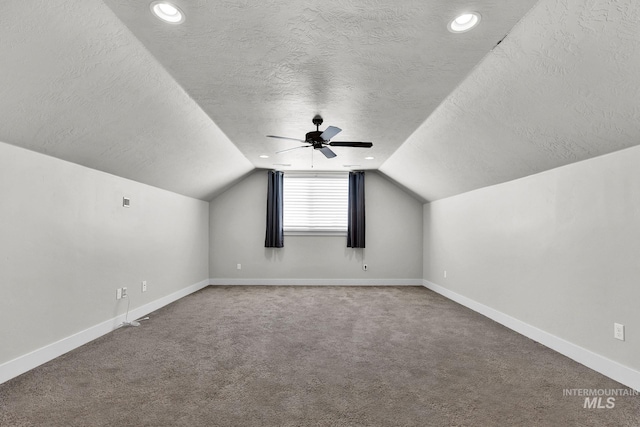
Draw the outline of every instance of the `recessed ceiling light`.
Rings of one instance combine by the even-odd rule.
[[[365,160],[372,160],[375,158],[372,156],[369,156],[365,157]]]
[[[267,155],[261,155],[258,157],[265,159],[269,158],[269,156]]]
[[[167,23],[176,24],[181,24],[184,20],[184,14],[178,7],[173,4],[169,2],[163,1],[154,1],[150,6],[151,9],[155,16]]]
[[[479,13],[473,12],[468,12],[458,16],[449,23],[448,27],[449,31],[456,33],[460,33],[468,31],[476,26],[480,22],[481,16]]]

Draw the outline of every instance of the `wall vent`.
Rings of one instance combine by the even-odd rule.
[[[126,208],[130,207],[130,199],[126,197],[123,197],[123,207],[127,207]]]

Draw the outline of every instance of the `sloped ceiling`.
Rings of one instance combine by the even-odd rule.
[[[378,0],[371,2],[352,0],[297,1],[285,0],[245,1],[231,0],[211,1],[207,0],[175,1],[186,13],[186,21],[180,26],[166,25],[150,14],[148,3],[125,0],[104,1],[256,167],[303,170],[312,168],[330,170],[345,170],[345,163],[354,167],[376,169],[400,146],[483,57],[513,26],[532,5],[534,0],[501,1],[495,0],[470,3],[487,18],[474,33],[453,34],[447,30],[448,22],[470,6],[469,2],[442,0]],[[268,139],[265,135],[272,134],[304,139],[305,133],[315,129],[311,121],[316,113],[324,117],[323,127],[333,125],[344,130],[335,140],[373,141],[374,149],[335,148],[338,158],[328,159],[309,148],[275,155],[276,151],[298,146],[297,142]],[[364,160],[365,155],[376,157],[371,161]],[[260,159],[263,154],[270,155],[270,159]]]
[[[364,2],[352,0],[297,1],[175,0],[187,17],[182,25],[167,25],[150,14],[149,1],[111,0],[28,0],[3,4],[0,16],[0,140],[179,193],[206,200],[253,169],[316,170],[378,169],[427,201],[517,178],[640,143],[637,76],[640,66],[640,8],[633,0],[566,0],[468,1],[422,0]],[[336,148],[337,158],[329,160],[307,148],[275,155],[276,151],[297,146],[295,142],[265,138],[268,133],[300,138],[313,128],[311,117],[321,113],[325,124],[344,129],[334,140],[374,141],[373,149]],[[461,12],[473,10],[483,15],[479,27],[462,35],[448,32],[445,25]]]
[[[639,144],[640,140],[640,25],[640,3],[634,0],[605,1],[601,0],[573,1],[542,0],[472,72],[381,167],[382,171],[429,201],[518,178]]]
[[[229,183],[252,170],[253,166],[212,120],[202,110],[101,1],[26,0],[2,2],[0,19],[0,141],[16,145],[100,170],[193,197],[207,199]]]

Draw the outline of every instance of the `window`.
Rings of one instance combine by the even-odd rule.
[[[348,202],[348,174],[344,173],[285,173],[283,187],[284,194],[283,201],[284,231],[288,234],[306,234],[311,233],[346,234],[347,228]]]

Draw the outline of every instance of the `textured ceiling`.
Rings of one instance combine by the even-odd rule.
[[[274,155],[276,151],[301,145],[291,141],[268,139],[264,135],[273,134],[304,139],[304,133],[315,129],[310,119],[317,113],[324,117],[323,130],[328,124],[344,129],[334,140],[373,141],[374,149],[336,148],[337,158],[328,160],[316,151],[312,162],[316,169],[345,170],[344,164],[375,169],[398,148],[461,81],[486,53],[503,37],[533,4],[534,0],[465,2],[445,0],[379,0],[367,2],[356,0],[293,1],[289,0],[240,1],[236,0],[209,1],[205,0],[175,1],[185,11],[186,21],[180,26],[165,25],[150,14],[147,2],[132,2],[128,0],[106,0],[105,2],[256,167],[273,168],[275,164],[292,164],[288,169],[307,169],[311,167],[313,150],[305,149]],[[477,31],[453,35],[445,28],[450,20],[470,7],[479,10],[485,17]],[[366,161],[364,156],[374,156],[376,160]],[[263,154],[271,155],[269,159],[258,158]]]
[[[3,2],[0,15],[0,141],[20,146],[124,177],[197,198],[207,199],[229,183],[252,170],[253,166],[189,96],[101,1],[24,0]]]
[[[576,1],[541,0],[500,45],[494,49],[382,167],[382,171],[429,201],[514,179],[635,145],[640,144],[640,84],[640,4],[635,0],[606,1],[602,0]]]
[[[174,0],[187,14],[183,25],[166,25],[151,15],[148,1],[112,0],[28,0],[3,4],[0,19],[0,118],[0,140],[138,181],[205,200],[255,168],[336,170],[377,168],[424,199],[432,200],[513,179],[640,143],[637,75],[640,67],[640,7],[633,0],[519,0],[515,1],[379,0],[364,2],[353,0],[296,1],[276,0]],[[297,146],[295,142],[265,138],[268,133],[299,138],[314,128],[310,119],[320,113],[325,119],[322,129],[331,124],[344,130],[335,140],[373,141],[373,149],[336,148],[337,158],[329,160],[307,148],[275,155],[276,151]],[[473,10],[483,14],[479,27],[462,35],[448,32],[445,25],[460,12]]]

